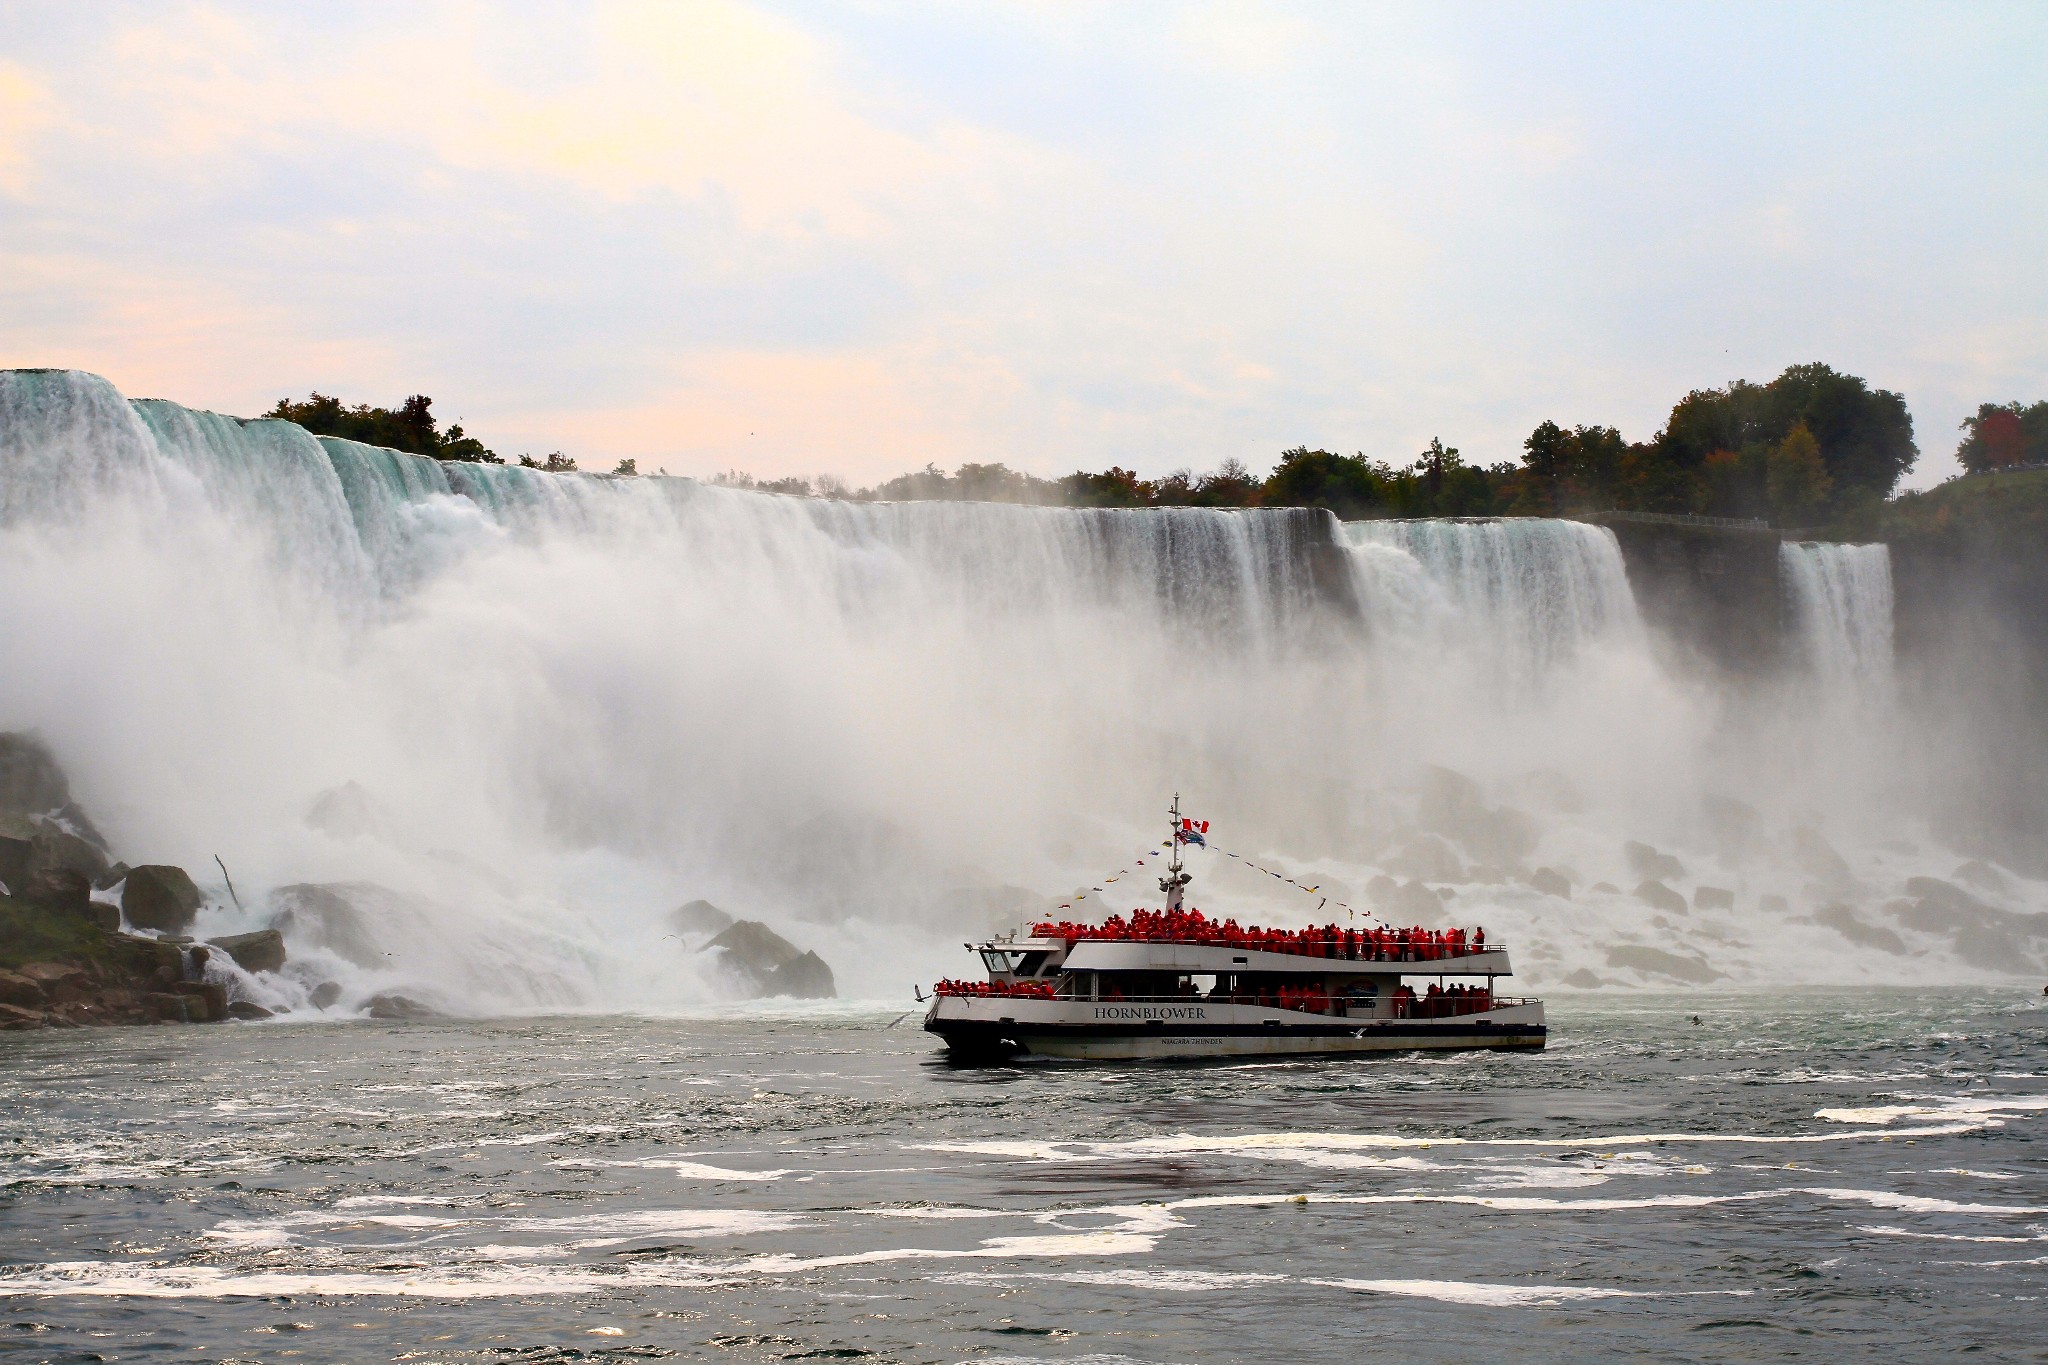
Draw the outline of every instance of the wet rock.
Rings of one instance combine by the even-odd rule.
[[[39,1029],[45,1026],[45,1016],[40,1009],[5,1003],[0,1003],[0,1030],[15,1031]]]
[[[315,986],[310,993],[310,1002],[314,1008],[324,1011],[331,1008],[342,998],[343,990],[339,983],[332,981],[324,981]]]
[[[1863,890],[1846,859],[1817,831],[1805,826],[1794,830],[1792,837],[1794,858],[1798,866],[1830,896],[1852,896]]]
[[[1993,971],[2031,973],[2039,968],[2033,947],[2048,936],[2048,914],[2020,914],[1992,908],[1951,883],[1936,878],[1913,877],[1905,885],[1911,901],[1889,903],[1885,909],[1906,926],[1928,933],[1948,933],[1958,956],[1975,966]]]
[[[1835,904],[1824,908],[1815,915],[1816,922],[1833,929],[1852,942],[1860,946],[1875,948],[1896,955],[1904,955],[1909,950],[1904,942],[1893,930],[1863,923],[1847,905]]]
[[[105,854],[91,842],[67,830],[45,823],[32,838],[29,872],[32,880],[37,872],[53,869],[62,869],[83,875],[89,886],[97,886],[110,867]]]
[[[1685,915],[1689,913],[1687,903],[1683,895],[1659,881],[1652,879],[1641,882],[1632,893],[1637,899],[1658,910],[1669,914]]]
[[[391,897],[396,894],[372,883],[301,884],[279,887],[269,896],[273,927],[310,946],[330,952],[360,968],[388,967],[388,954],[379,947],[369,917],[355,904],[357,898]]]
[[[194,1018],[191,997],[175,992],[164,991],[149,994],[144,998],[143,1008],[151,1018],[159,1022],[170,1023],[201,1022]]]
[[[1663,853],[1651,846],[1637,841],[1630,841],[1624,844],[1623,852],[1630,869],[1639,879],[1660,881],[1684,877],[1684,867],[1675,856]]]
[[[223,1022],[227,1017],[227,996],[225,986],[214,982],[198,981],[182,981],[171,989],[188,1001],[187,1020],[194,1023]]]
[[[1724,978],[1724,974],[1713,969],[1702,959],[1686,957],[1658,949],[1637,945],[1625,945],[1607,950],[1608,965],[1613,968],[1634,970],[1653,975],[1660,975],[1693,984],[1706,984]]]
[[[684,935],[709,937],[718,934],[735,923],[735,917],[709,902],[699,898],[670,911],[669,922],[676,931]]]
[[[769,973],[761,994],[768,997],[789,997],[803,999],[827,999],[836,997],[836,986],[830,967],[813,951],[806,951]]]
[[[0,733],[0,812],[31,815],[54,811],[71,803],[68,780],[46,745],[33,736],[17,732]]]
[[[40,1009],[46,999],[42,985],[35,979],[17,972],[0,969],[0,1003],[30,1009]]]
[[[309,827],[338,839],[350,840],[383,834],[388,822],[380,805],[362,786],[351,780],[317,795],[306,812],[305,822]]]
[[[7,894],[18,894],[24,890],[28,881],[33,853],[34,828],[24,821],[18,822],[0,816],[0,886],[5,886]]]
[[[1758,899],[1758,911],[1768,916],[1783,917],[1789,913],[1789,905],[1785,897],[1775,894],[1765,894]]]
[[[1979,891],[1995,895],[2009,895],[2012,889],[2009,879],[1993,865],[1980,860],[1972,860],[1961,865],[1954,872],[1955,879],[1969,885]]]
[[[1602,881],[1595,884],[1589,889],[1593,892],[1614,895],[1620,894],[1620,887],[1610,882]]]
[[[1562,873],[1548,866],[1538,868],[1528,876],[1528,884],[1534,889],[1544,894],[1567,900],[1571,899],[1572,887],[1571,881]]]
[[[401,994],[385,992],[374,995],[365,1004],[365,1011],[370,1018],[382,1020],[422,1020],[440,1017],[438,1011],[423,1003]]]
[[[1385,865],[1395,874],[1413,879],[1438,882],[1465,880],[1464,866],[1457,854],[1445,840],[1433,834],[1422,833],[1411,836]]]
[[[167,865],[143,865],[131,870],[124,885],[122,909],[128,923],[138,928],[176,934],[188,929],[204,901],[189,875],[180,868]]]
[[[224,936],[208,940],[210,945],[224,952],[247,972],[275,972],[281,970],[287,959],[285,944],[281,933],[273,928],[248,933]]]
[[[118,906],[112,903],[90,900],[83,911],[88,921],[107,933],[118,933],[121,928],[121,912]]]
[[[1417,819],[1425,828],[1455,840],[1469,855],[1485,863],[1512,865],[1521,861],[1536,845],[1536,822],[1527,813],[1507,807],[1491,807],[1485,802],[1480,787],[1473,779],[1446,768],[1431,766],[1424,769],[1418,797]],[[1434,881],[1463,879],[1417,869],[1413,874]]]
[[[86,914],[92,886],[86,876],[72,869],[60,867],[45,867],[32,873],[20,898],[35,905],[72,912],[82,915]]]
[[[109,890],[123,882],[131,870],[126,862],[114,862],[94,883],[94,890]]]
[[[762,923],[739,919],[718,934],[706,946],[706,951],[717,951],[721,956],[721,965],[753,996],[789,995],[804,998],[827,998],[835,993],[830,970],[815,954],[802,950]]]
[[[1579,968],[1566,975],[1560,982],[1562,986],[1573,989],[1598,989],[1606,983],[1588,969]]]
[[[1693,903],[1694,907],[1700,909],[1731,910],[1735,907],[1735,893],[1729,889],[1705,885],[1695,888]]]
[[[1703,798],[1702,805],[1706,826],[1717,847],[1724,857],[1732,861],[1742,859],[1760,843],[1761,818],[1755,808],[1740,800],[1722,795],[1708,795]]]
[[[234,1000],[229,1002],[226,1008],[228,1016],[233,1019],[243,1021],[254,1021],[274,1017],[274,1012],[253,1002],[242,1000]]]

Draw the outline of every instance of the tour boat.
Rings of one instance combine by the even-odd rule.
[[[1478,930],[1318,926],[1303,930],[1273,930],[1216,921],[1184,904],[1191,877],[1182,867],[1181,846],[1201,842],[1202,827],[1183,819],[1175,797],[1170,866],[1159,884],[1166,906],[1088,924],[1052,920],[965,946],[980,955],[989,975],[985,981],[941,981],[935,988],[924,1022],[958,1059],[999,1060],[1023,1054],[1093,1060],[1354,1054],[1413,1050],[1542,1049],[1548,1033],[1541,1001],[1496,995],[1495,980],[1512,974],[1507,949]]]

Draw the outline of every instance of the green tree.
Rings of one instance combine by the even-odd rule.
[[[1346,457],[1326,451],[1297,447],[1284,452],[1276,468],[1263,484],[1259,499],[1264,506],[1311,506],[1327,508],[1342,519],[1358,519],[1385,514],[1389,509],[1389,472],[1359,456]]]
[[[502,464],[501,458],[454,423],[442,431],[432,413],[432,399],[425,395],[410,395],[396,410],[363,404],[347,406],[334,397],[314,392],[303,402],[281,399],[265,417],[294,422],[313,434],[336,437],[445,460]]]
[[[625,477],[637,476],[637,462],[635,458],[621,458],[612,472],[614,476]]]
[[[1794,425],[1783,441],[1770,451],[1767,462],[1766,485],[1771,508],[1780,525],[1807,525],[1826,507],[1833,482],[1826,468],[1819,442],[1803,421]]]
[[[1957,458],[1967,472],[1978,473],[2024,463],[2048,462],[2048,399],[2025,406],[2016,401],[2004,404],[1982,404],[1974,416],[1963,420],[1961,427],[1966,436],[1957,448]]]

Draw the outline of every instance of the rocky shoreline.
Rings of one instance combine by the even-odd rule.
[[[432,1019],[444,1011],[390,988],[344,1001],[344,987],[317,967],[322,961],[369,970],[388,957],[363,913],[362,904],[395,894],[367,884],[280,886],[268,896],[266,927],[200,939],[192,931],[208,901],[188,871],[174,865],[121,863],[69,789],[68,779],[47,747],[30,734],[0,733],[0,1030],[258,1020],[293,1011],[280,997],[316,1014],[334,1009],[382,1020]],[[759,921],[738,918],[697,900],[669,913],[667,935],[733,998],[830,998],[836,994],[832,971],[816,953],[799,948]],[[288,932],[310,957],[285,979]]]

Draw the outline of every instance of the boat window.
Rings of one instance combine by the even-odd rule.
[[[1005,974],[1011,972],[1011,959],[1008,953],[985,949],[980,952],[987,969],[990,973]]]
[[[1017,971],[1023,976],[1036,976],[1048,974],[1045,970],[1045,963],[1051,955],[1045,951],[1023,953]]]

